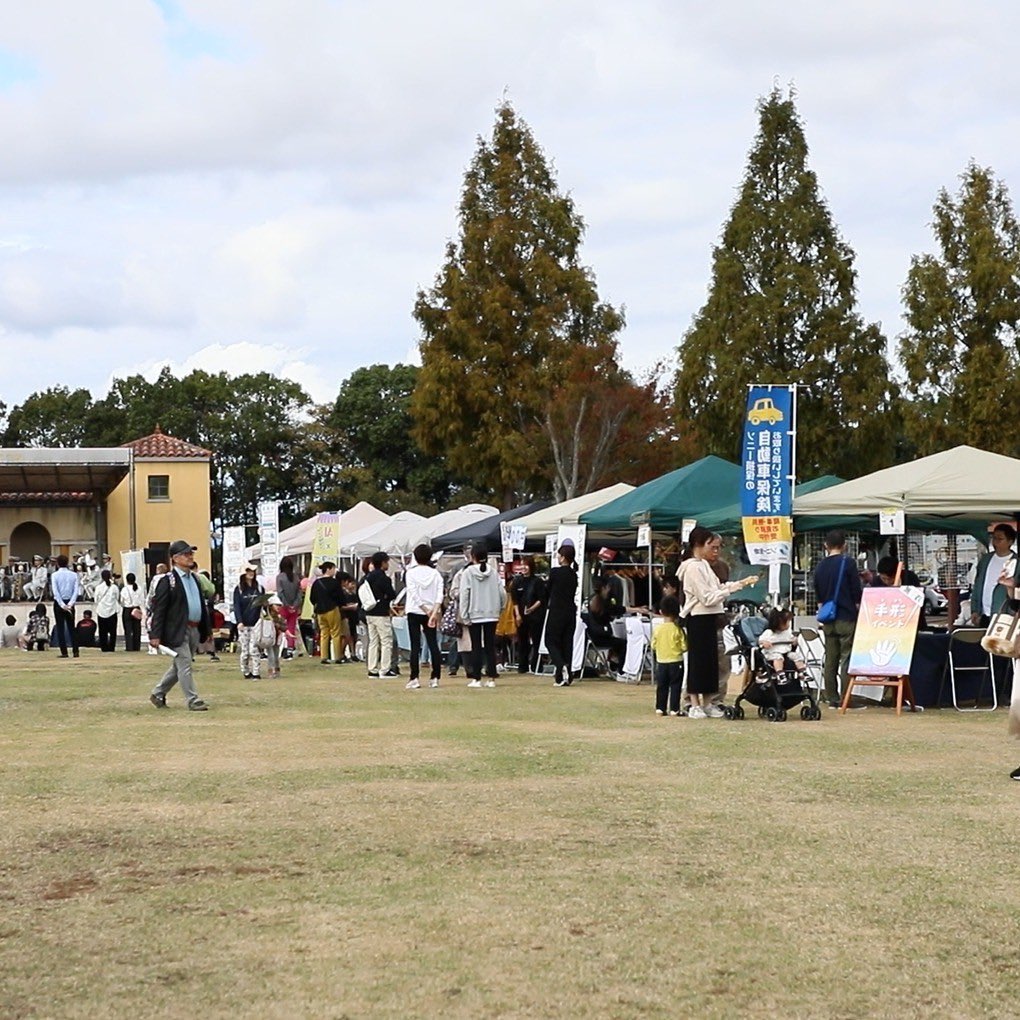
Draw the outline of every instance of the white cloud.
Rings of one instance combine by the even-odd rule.
[[[1015,95],[1020,77],[1013,44],[1020,12],[1007,4],[963,9],[947,0],[829,5],[801,0],[773,7],[747,2],[526,0],[509,9],[457,0],[344,5],[324,0],[169,0],[170,16],[139,0],[43,0],[6,11],[3,45],[22,75],[0,91],[0,127],[6,146],[0,169],[0,328],[6,348],[39,353],[5,365],[3,398],[9,405],[41,387],[61,383],[103,389],[111,378],[164,363],[290,374],[324,400],[356,366],[415,357],[414,293],[432,282],[452,233],[464,170],[504,91],[531,126],[589,227],[583,257],[594,269],[604,298],[627,307],[624,359],[635,368],[670,354],[704,298],[714,245],[732,204],[756,128],[755,100],[774,84],[794,81],[819,181],[845,239],[859,254],[861,311],[898,333],[899,293],[912,254],[930,248],[929,215],[938,187],[950,187],[971,156],[1020,189]]]

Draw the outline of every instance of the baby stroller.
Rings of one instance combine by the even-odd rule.
[[[762,616],[747,616],[735,622],[732,628],[748,666],[748,680],[743,690],[735,701],[730,715],[731,719],[744,719],[743,701],[756,706],[759,716],[773,722],[785,721],[790,710],[801,704],[800,715],[803,720],[820,720],[822,716],[818,703],[817,687],[808,674],[801,674],[788,661],[783,671],[777,671],[767,659],[758,644],[758,638],[769,626]]]

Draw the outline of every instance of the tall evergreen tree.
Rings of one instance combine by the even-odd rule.
[[[940,254],[914,256],[903,291],[907,329],[900,337],[900,355],[906,374],[906,391],[913,399],[906,416],[907,432],[921,453],[930,453],[963,443],[1014,456],[1020,455],[1020,443],[1008,421],[1020,378],[1020,232],[1006,187],[990,171],[971,162],[961,176],[961,186],[955,200],[942,188],[935,203],[933,229]]]
[[[760,125],[738,196],[714,253],[709,296],[680,345],[674,404],[681,449],[735,458],[739,453],[747,385],[798,383],[798,474],[802,479],[830,471],[850,478],[892,462],[897,434],[897,394],[891,382],[885,340],[877,324],[865,324],[856,310],[856,276],[853,251],[841,239],[808,164],[808,147],[793,98],[776,90],[758,102]]]
[[[431,290],[419,293],[413,314],[420,325],[422,368],[411,405],[418,441],[427,453],[444,453],[452,470],[477,487],[491,489],[506,506],[518,497],[551,490],[551,456],[543,428],[545,409],[564,380],[578,345],[587,349],[596,363],[615,367],[616,335],[624,323],[621,313],[599,299],[592,272],[578,261],[584,226],[570,198],[560,192],[543,153],[526,124],[519,120],[508,103],[499,107],[491,141],[481,139],[466,176],[459,209],[460,239],[447,245],[446,260]]]

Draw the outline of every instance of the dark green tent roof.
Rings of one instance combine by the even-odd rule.
[[[738,535],[742,533],[741,503],[737,502],[715,511],[704,514],[697,523],[717,533],[728,535]],[[840,483],[844,480],[834,475],[825,475],[818,478],[804,482],[796,486],[795,492],[797,496],[802,496]]]
[[[695,518],[733,503],[739,496],[739,488],[742,472],[739,466],[715,456],[708,456],[696,462],[652,480],[603,506],[581,515],[580,520],[593,534],[630,531],[643,523],[650,523],[655,532],[679,532],[684,518]]]

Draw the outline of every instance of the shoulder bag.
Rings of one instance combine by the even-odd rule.
[[[846,556],[842,555],[841,560],[834,597],[824,603],[818,608],[817,617],[818,622],[823,624],[833,622],[837,619],[838,609],[838,598],[845,567],[846,565]]]

